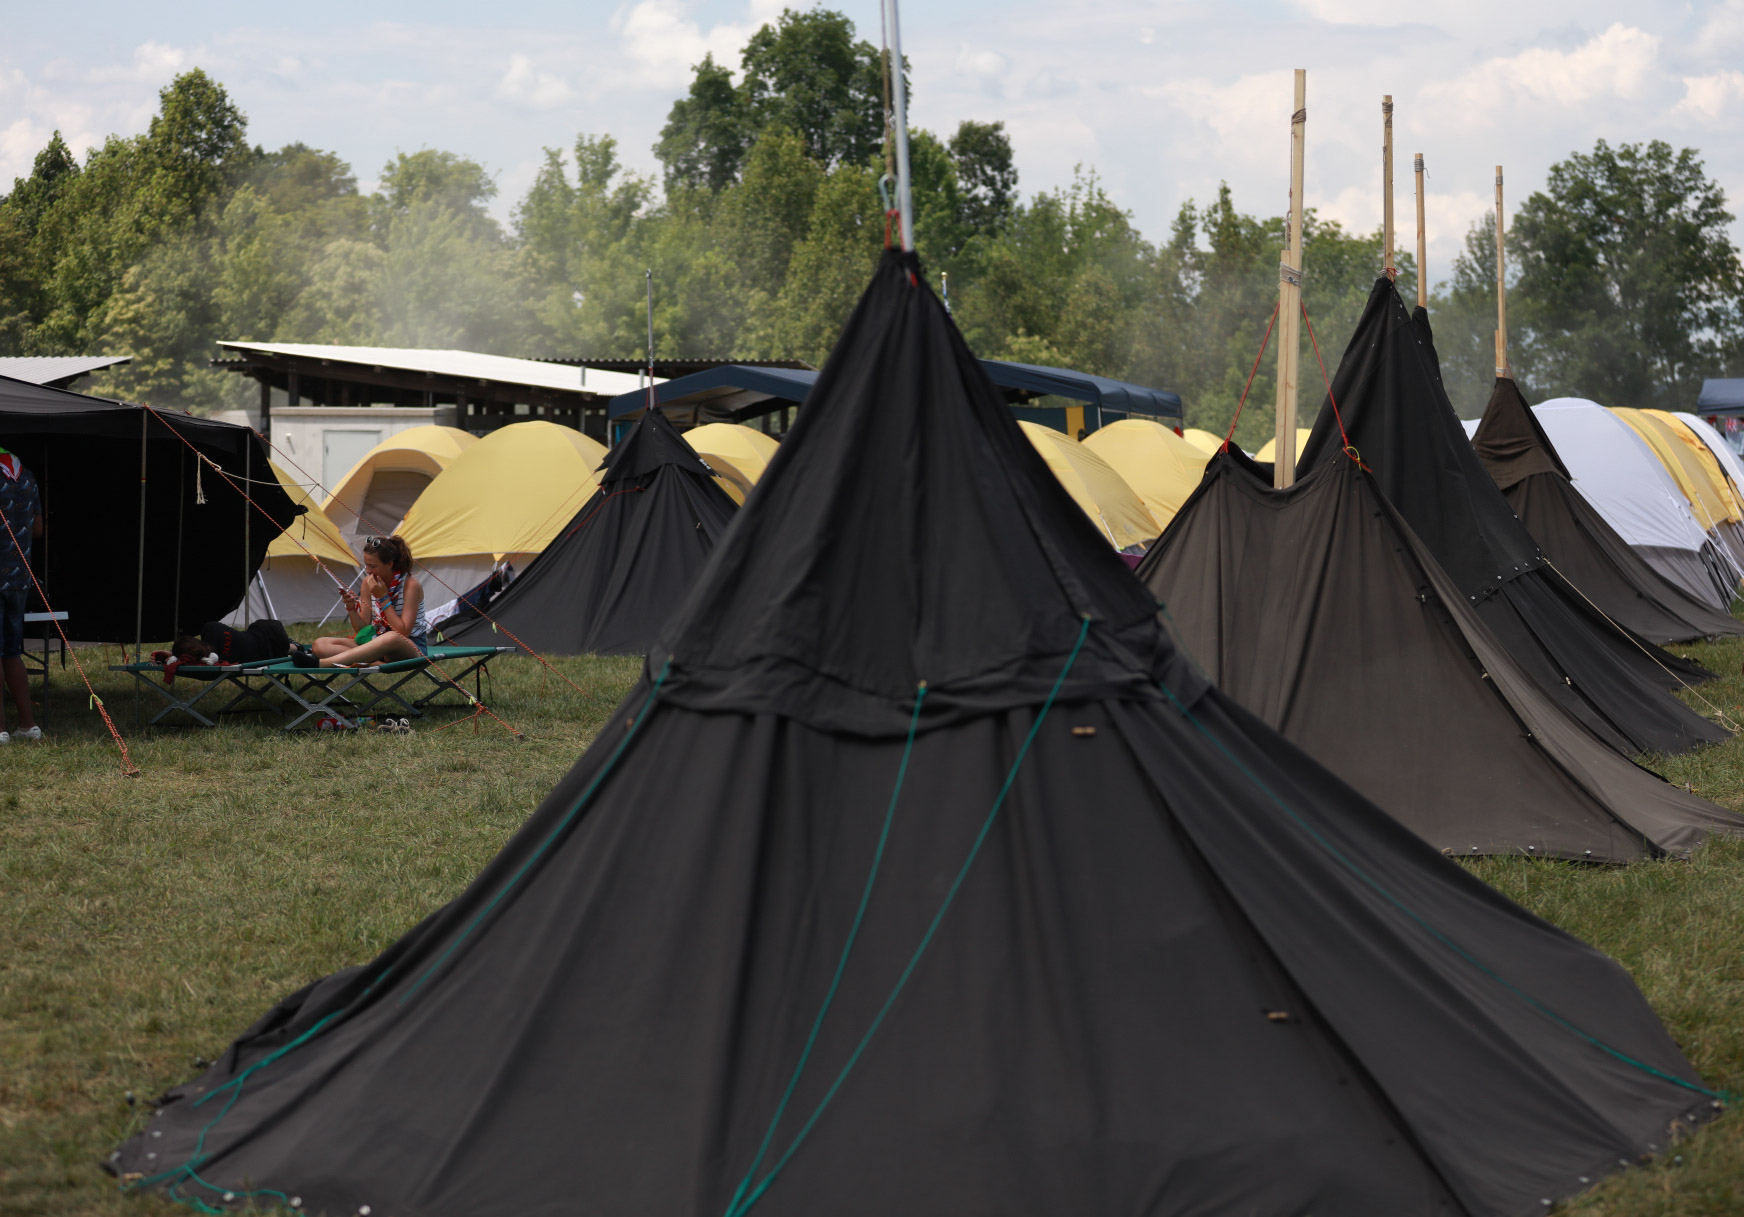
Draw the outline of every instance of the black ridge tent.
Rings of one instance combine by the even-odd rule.
[[[1283,492],[1247,457],[1230,451],[1213,457],[1203,481],[1138,567],[1138,575],[1168,608],[1168,623],[1218,687],[1445,853],[1512,854],[1621,862],[1666,851],[1684,855],[1710,832],[1744,833],[1744,820],[1659,779],[1596,740],[1526,675],[1363,470],[1350,460],[1321,463]]]
[[[239,604],[272,541],[303,509],[291,501],[270,470],[266,445],[250,428],[175,412],[160,411],[0,377],[0,445],[18,455],[40,482],[46,535],[33,547],[32,565],[54,610],[68,613],[66,631],[72,639],[119,643],[168,639],[180,629],[223,617]],[[195,455],[195,449],[243,486],[260,510]]]
[[[1729,737],[1726,731],[1688,708],[1668,691],[1712,676],[1698,665],[1676,656],[1612,623],[1554,570],[1482,465],[1444,392],[1426,314],[1409,315],[1390,279],[1377,280],[1297,467],[1305,472],[1329,460],[1343,461],[1347,442],[1374,473],[1380,489],[1518,662],[1589,729],[1623,754],[1680,752]]]
[[[1154,604],[1033,452],[908,255],[886,254],[805,410],[646,663],[644,677],[574,768],[471,887],[370,963],[315,982],[266,1013],[206,1074],[179,1088],[111,1160],[124,1181],[212,1204],[294,1200],[308,1213],[780,1215],[1335,1213],[1344,1217],[1532,1213],[1713,1112],[1715,1103],[1619,966],[1475,881],[1193,673],[1162,632]]]
[[[534,650],[558,654],[646,654],[664,621],[676,610],[737,508],[715,481],[713,473],[660,411],[646,412],[605,460],[600,485],[558,536],[486,610],[490,618],[474,617],[444,636],[457,643],[493,642],[492,620]]]
[[[1662,643],[1744,633],[1744,623],[1701,602],[1654,570],[1584,498],[1512,378],[1499,378],[1471,443],[1508,503],[1559,572],[1613,620],[1652,642]]]

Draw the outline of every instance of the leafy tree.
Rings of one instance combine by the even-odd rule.
[[[754,131],[780,127],[798,133],[808,157],[826,167],[842,162],[862,163],[881,148],[883,122],[882,55],[870,42],[855,40],[853,23],[843,14],[822,8],[803,12],[787,8],[773,25],[765,24],[749,40],[742,54],[742,100]]]
[[[718,192],[736,179],[749,143],[748,114],[728,69],[715,62],[711,52],[695,68],[688,95],[674,103],[654,152],[664,166],[667,189],[702,188]]]
[[[411,154],[399,153],[381,170],[381,188],[371,201],[371,215],[378,236],[385,239],[395,219],[407,215],[420,205],[459,218],[465,228],[479,237],[501,238],[500,228],[485,208],[497,192],[497,186],[485,169],[474,161],[449,152],[425,149]]]
[[[947,146],[957,171],[962,223],[975,232],[990,236],[1001,231],[1010,218],[1015,206],[1018,177],[1012,147],[1003,122],[983,122],[963,120]]]

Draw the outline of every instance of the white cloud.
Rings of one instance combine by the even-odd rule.
[[[1532,102],[1567,108],[1602,98],[1636,99],[1643,95],[1657,68],[1661,37],[1618,22],[1569,52],[1536,46],[1509,57],[1491,59],[1458,76],[1426,86],[1424,98],[1449,108],[1459,121],[1488,120],[1502,113],[1518,113],[1515,107]]]
[[[639,0],[635,4],[614,13],[608,28],[618,39],[625,55],[636,65],[635,83],[647,87],[683,87],[689,80],[691,68],[709,53],[722,65],[735,69],[742,46],[753,31],[778,14],[781,5],[767,0],[752,0],[745,23],[723,22],[705,30],[689,13],[685,0]]]
[[[155,41],[148,41],[135,48],[131,62],[124,65],[100,65],[89,69],[83,73],[86,79],[95,82],[126,82],[133,81],[158,85],[168,84],[176,75],[191,66],[189,54],[178,47]]]
[[[506,69],[497,87],[497,95],[505,100],[537,110],[547,110],[564,104],[573,98],[574,92],[568,83],[559,77],[539,70],[528,55],[517,53],[511,55]]]
[[[1736,116],[1744,106],[1744,73],[1733,70],[1702,76],[1684,76],[1685,95],[1675,108],[1675,112],[1685,113],[1699,119],[1710,120]]]

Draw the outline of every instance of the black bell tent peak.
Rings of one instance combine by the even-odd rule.
[[[1376,282],[1297,465],[1302,473],[1329,461],[1347,461],[1347,446],[1358,453],[1382,492],[1518,663],[1589,730],[1624,755],[1682,752],[1729,737],[1729,732],[1684,705],[1670,692],[1713,676],[1694,662],[1675,656],[1609,619],[1551,566],[1475,453],[1442,386],[1427,315],[1410,315],[1391,280],[1382,275]]]
[[[608,1213],[721,1215],[1284,1213],[1517,1215],[1537,1212],[1715,1113],[1709,1093],[1618,964],[1509,902],[1429,847],[1198,676],[1170,644],[1148,594],[1049,474],[906,252],[889,252],[849,321],[806,409],[646,663],[643,677],[574,768],[470,887],[370,963],[315,982],[266,1013],[202,1076],[175,1089],[110,1164],[124,1182],[216,1208],[271,1201],[326,1214]]]
[[[1513,379],[1499,376],[1471,443],[1508,503],[1557,570],[1608,617],[1650,641],[1660,644],[1744,634],[1744,623],[1703,603],[1653,569],[1584,498]]]
[[[535,651],[558,654],[646,654],[665,620],[676,610],[737,510],[734,502],[716,483],[714,473],[659,411],[648,411],[606,458],[598,488],[546,549],[488,606],[489,620],[478,616],[445,636],[458,645],[492,641],[493,624]]]
[[[1619,863],[1666,853],[1683,856],[1712,832],[1744,835],[1744,819],[1661,780],[1600,742],[1530,680],[1360,465],[1347,458],[1313,466],[1289,490],[1274,490],[1264,469],[1233,450],[1213,456],[1203,481],[1138,567],[1138,575],[1168,608],[1167,623],[1221,689],[1446,854],[1509,854]]]

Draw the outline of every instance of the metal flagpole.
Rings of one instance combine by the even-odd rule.
[[[897,171],[897,195],[902,247],[906,252],[914,250],[911,182],[906,105],[906,90],[899,20],[898,0],[884,0],[887,15],[892,57],[892,83]]]

